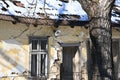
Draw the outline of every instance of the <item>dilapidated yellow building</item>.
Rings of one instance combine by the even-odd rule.
[[[64,66],[64,69],[68,70],[68,73],[72,72],[74,68],[74,73],[68,75],[74,75],[74,78],[79,78],[81,74],[81,68],[78,66],[86,66],[82,63],[85,63],[87,60],[86,55],[87,57],[86,45],[86,41],[89,39],[88,30],[81,26],[76,26],[73,28],[72,28],[69,26],[60,26],[56,28],[55,26],[39,25],[36,27],[32,25],[28,24],[18,23],[14,24],[10,21],[6,21],[2,20],[0,22],[0,48],[0,74],[1,78],[6,79],[12,79],[16,77],[21,80],[21,78],[24,79],[28,78],[41,77],[46,77],[51,80],[57,78],[58,80],[62,76],[61,71],[63,72],[62,66]]]
[[[93,62],[92,61],[92,56],[94,56],[91,51],[91,45],[89,33],[89,27],[86,27],[88,20],[87,15],[83,12],[81,12],[81,7],[77,0],[54,0],[54,2],[53,2],[49,0],[42,1],[44,0],[32,0],[34,1],[28,0],[1,0],[0,3],[0,80],[90,80],[90,78],[89,77],[92,71],[92,66],[95,66]],[[119,63],[120,59],[119,60],[120,54],[120,30],[119,26],[115,26],[112,30],[113,46],[113,57],[116,77],[119,79],[120,77],[120,61]],[[96,73],[94,77],[98,76]]]
[[[85,28],[81,26],[76,26],[73,28],[72,28],[69,26],[60,26],[56,28],[55,26],[39,25],[36,28],[35,26],[26,24],[20,23],[13,24],[11,21],[7,21],[1,20],[0,23],[0,62],[0,74],[1,78],[11,80],[14,78],[17,78],[14,80],[20,80],[25,79],[25,80],[29,78],[31,79],[35,77],[35,79],[42,77],[42,78],[46,78],[51,80],[56,79],[54,78],[60,79],[60,77],[70,75],[68,76],[74,75],[73,78],[79,79],[81,76],[82,66],[86,66],[85,65],[84,63],[87,61],[87,57],[86,41],[87,41],[89,37],[88,33],[88,29]],[[68,71],[66,75],[62,75],[61,73],[65,71],[62,70],[67,70]],[[73,71],[75,72],[70,74],[68,73],[73,72]],[[64,69],[63,68],[64,65]]]
[[[90,69],[91,61],[90,45],[89,41],[90,41],[88,32],[89,28],[85,28],[85,27],[81,25],[72,27],[68,25],[68,26],[59,25],[59,27],[57,27],[50,25],[39,25],[35,26],[31,24],[25,23],[13,23],[10,21],[0,20],[0,80],[38,80],[43,79],[47,80],[64,79],[68,79],[79,80],[83,78],[83,79],[88,80],[88,74]],[[119,50],[120,46],[120,40],[119,42],[120,35],[119,28],[115,27],[113,29],[113,40],[115,41],[114,46],[115,47]],[[115,65],[119,65],[117,63],[119,59],[118,60],[119,51],[117,51],[113,49],[115,53],[114,57]],[[4,17],[7,15],[3,15]],[[119,69],[118,66],[117,69]]]

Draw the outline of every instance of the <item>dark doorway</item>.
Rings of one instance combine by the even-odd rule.
[[[63,48],[63,62],[61,66],[61,80],[74,80],[74,70],[73,67],[74,69],[74,64],[73,60],[78,49],[78,46],[66,46],[64,47]]]

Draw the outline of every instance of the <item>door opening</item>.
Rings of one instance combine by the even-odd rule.
[[[78,48],[79,50],[78,46],[67,46],[63,47],[63,57],[62,55],[63,61],[61,65],[61,71],[60,69],[61,73],[61,80],[75,80],[74,78],[75,76],[74,75],[76,71],[77,73],[76,68],[79,68],[79,63],[77,66],[75,63],[75,59],[79,58],[77,54],[78,54]],[[80,70],[78,69],[77,69],[78,71]],[[77,56],[76,57],[76,55],[77,55]]]

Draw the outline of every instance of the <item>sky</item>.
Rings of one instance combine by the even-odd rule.
[[[40,18],[44,18],[45,15],[49,16],[49,18],[54,19],[62,19],[62,17],[60,17],[60,14],[74,15],[78,15],[81,17],[77,19],[83,21],[85,21],[89,20],[88,17],[87,13],[82,9],[81,5],[78,1],[74,0],[73,2],[73,0],[69,0],[69,3],[62,2],[58,0],[46,0],[46,2],[43,1],[45,0],[16,0],[21,2],[23,6],[22,7],[18,6],[17,6],[10,1],[11,0],[6,0],[5,3],[3,1],[0,1],[0,13],[3,14],[12,15],[25,17]],[[120,18],[115,16],[112,16],[111,21],[112,19],[112,21],[117,23]],[[120,0],[116,0],[115,5],[118,5],[119,7],[120,1]],[[72,18],[68,16],[65,18],[71,20]],[[3,10],[3,7],[8,10],[5,11]],[[10,4],[9,5],[9,7],[6,7],[8,6],[4,3]],[[112,14],[114,14],[114,11],[112,11]],[[44,8],[45,6],[45,10]]]

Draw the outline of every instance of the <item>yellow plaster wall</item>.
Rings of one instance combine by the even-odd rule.
[[[18,24],[12,24],[11,22],[5,21],[0,21],[0,62],[0,77],[4,77],[5,80],[9,79],[7,80],[14,78],[10,76],[16,76],[23,75],[22,73],[25,71],[29,71],[30,66],[29,64],[30,62],[29,55],[30,57],[29,52],[29,36],[50,36],[49,39],[49,53],[50,65],[51,67],[54,61],[57,57],[56,56],[56,51],[57,53],[55,46],[56,48],[56,42],[62,40],[64,43],[68,38],[68,42],[71,41],[69,42],[79,41],[79,39],[86,36],[87,38],[88,36],[87,29],[79,27],[72,28],[68,26],[61,26],[57,28],[56,28],[52,26],[42,26],[40,25],[36,27],[32,26],[32,25],[16,23]],[[56,37],[55,39],[54,35],[54,31],[57,31],[55,30],[60,30],[61,32],[57,39]],[[17,74],[12,74],[12,73],[16,73]],[[25,74],[29,75],[28,73]],[[18,76],[17,78],[19,78]]]
[[[52,29],[49,27],[41,26],[35,27],[31,25],[25,24],[16,23],[18,24],[12,24],[11,22],[5,21],[0,21],[0,80],[2,79],[7,80],[11,80],[15,77],[16,77],[15,80],[21,80],[21,79],[24,80],[25,78],[25,75],[29,75],[30,62],[29,47],[29,36],[51,36],[53,33]],[[21,78],[23,77],[24,78],[24,79]],[[25,74],[23,75],[23,73]],[[23,76],[21,77],[19,76]],[[24,72],[25,72],[27,73],[25,73]]]
[[[5,80],[10,80],[14,78],[10,76],[19,76],[17,75],[23,76],[22,72],[26,71],[28,72],[30,67],[29,62],[30,64],[29,55],[29,36],[50,36],[49,39],[49,59],[50,65],[49,63],[50,71],[53,64],[54,60],[58,57],[57,56],[56,54],[58,49],[61,49],[60,45],[56,42],[71,43],[78,42],[86,40],[86,38],[90,38],[89,37],[88,29],[86,29],[83,27],[77,26],[73,28],[72,28],[69,26],[60,26],[57,28],[56,28],[52,26],[46,26],[40,25],[36,27],[32,26],[32,25],[16,23],[18,24],[12,24],[11,22],[5,21],[0,21],[0,77],[5,77],[0,79],[0,80],[4,79]],[[120,36],[120,32],[114,29],[113,30],[113,36],[119,38]],[[59,30],[61,31],[59,35],[56,38],[54,35],[54,31],[57,31],[55,30]],[[85,58],[86,56],[86,50],[84,46],[82,49],[82,54]],[[24,80],[26,79],[25,75],[24,77],[18,77],[14,80]],[[57,77],[53,75],[51,75],[49,76],[55,77]],[[12,73],[17,73],[15,74],[10,74]],[[25,74],[29,75],[29,73],[27,73]],[[53,73],[52,72],[52,71],[49,72]],[[6,77],[7,75],[7,79]]]

